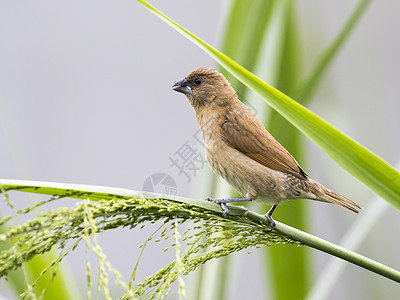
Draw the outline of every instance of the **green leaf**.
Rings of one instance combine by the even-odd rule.
[[[400,174],[392,167],[376,155],[356,142],[316,115],[283,93],[269,85],[225,55],[208,44],[166,16],[146,2],[142,0],[137,0],[157,16],[172,27],[197,45],[207,53],[221,65],[244,84],[262,97],[272,108],[276,110],[308,137],[347,171],[395,207],[400,210]]]

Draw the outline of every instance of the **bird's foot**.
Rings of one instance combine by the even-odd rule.
[[[268,220],[270,223],[270,227],[272,232],[275,228],[276,224],[277,223],[273,220],[272,216],[267,213],[266,215],[265,213],[265,216]]]
[[[275,210],[277,206],[278,205],[273,205],[269,211],[265,214],[265,216],[268,220],[270,223],[271,231],[273,231],[274,230],[276,226],[276,222],[273,220],[272,215]]]
[[[213,202],[219,204],[224,203],[228,203],[227,199],[216,199],[209,197],[208,196],[205,200]]]
[[[206,200],[209,201],[216,203],[216,204],[220,204],[222,209],[223,209],[223,216],[225,216],[229,214],[229,209],[228,209],[226,204],[228,203],[237,202],[250,201],[252,200],[247,197],[237,198],[215,199],[210,197],[207,197]]]
[[[225,216],[229,214],[229,209],[227,207],[226,203],[229,203],[228,199],[216,199],[209,197],[207,197],[206,200],[209,201],[213,202],[220,205],[223,211],[223,214],[221,215]]]
[[[209,197],[207,197],[206,200],[209,201],[219,204],[224,203],[240,202],[247,201],[251,201],[250,199],[246,197],[238,198],[232,198],[216,199]]]

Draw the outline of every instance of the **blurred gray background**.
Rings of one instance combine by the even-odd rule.
[[[196,139],[198,129],[194,113],[185,97],[171,90],[171,85],[197,67],[216,67],[215,63],[197,47],[155,17],[135,1],[76,1],[3,1],[0,6],[0,178],[24,179],[113,186],[141,190],[147,177],[159,172],[170,175],[176,183],[178,196],[205,197],[197,192],[208,165],[186,176],[171,164],[171,158],[186,142],[204,156],[203,149]],[[400,159],[398,86],[400,76],[399,1],[374,1],[329,70],[315,96],[311,109],[334,125],[393,165]],[[303,38],[307,41],[304,51],[311,64],[318,53],[336,35],[357,1],[298,1],[299,18]],[[217,47],[229,1],[171,1],[150,1],[153,5],[209,43]],[[345,172],[313,144],[307,141],[310,155],[302,164],[311,176],[365,206],[374,194]],[[400,265],[398,231],[392,232],[385,227],[399,228],[399,213],[390,208],[370,233],[361,253],[398,269]],[[128,281],[139,252],[138,245],[144,241],[152,231],[117,230],[106,235],[103,248],[109,259]],[[312,232],[334,243],[338,241],[357,216],[325,204],[313,203]],[[245,275],[264,271],[255,250],[252,255],[238,254],[237,271],[232,279],[238,288],[232,292],[232,299],[241,299],[251,291],[254,299],[268,299],[265,283]],[[348,265],[343,279],[335,288],[335,295],[328,299],[351,295],[359,299],[364,295],[364,288],[355,282],[348,284],[349,279],[362,278],[392,293],[400,290],[396,284]],[[163,253],[153,246],[140,262],[141,276],[147,276],[163,266],[174,253],[154,257],[152,253]],[[68,258],[74,278],[79,280],[83,296],[85,289],[84,249],[79,249]],[[317,254],[316,275],[331,258],[324,254]],[[5,280],[0,279],[0,294],[10,297]],[[318,39],[318,47],[313,46]]]

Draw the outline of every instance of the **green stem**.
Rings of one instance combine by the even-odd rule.
[[[97,200],[101,199],[130,198],[169,199],[164,195],[154,193],[140,192],[127,189],[112,188],[100,186],[81,185],[71,184],[14,180],[0,179],[1,191],[5,191],[14,190],[18,191],[60,196],[67,195],[71,198]],[[400,283],[400,272],[373,260],[327,241],[282,223],[276,222],[275,231],[305,245],[332,255],[342,259],[387,278]],[[232,218],[239,216],[241,222],[244,216],[250,221],[259,224],[269,225],[268,220],[262,215],[258,214],[243,207],[229,205],[230,214]],[[221,213],[222,211],[220,206],[214,203],[198,199],[179,197],[175,197],[170,201],[175,201],[198,207],[213,213]]]
[[[337,257],[380,275],[397,282],[400,283],[400,272],[394,269],[373,260],[364,256],[342,247],[307,233],[282,223],[276,222],[275,231],[284,235],[303,244],[326,253]],[[262,215],[260,215],[249,210],[246,215],[250,220],[257,222],[261,222],[264,224],[269,225],[268,220]]]

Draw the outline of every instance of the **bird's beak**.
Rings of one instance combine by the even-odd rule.
[[[192,91],[188,81],[185,78],[175,83],[172,87],[173,90],[184,94],[192,94]]]

